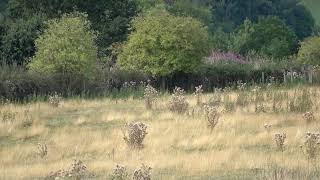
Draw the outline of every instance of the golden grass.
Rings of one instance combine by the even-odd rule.
[[[108,99],[96,100],[67,100],[58,108],[54,108],[43,102],[39,102],[28,105],[9,105],[1,106],[1,111],[17,112],[16,119],[12,124],[0,123],[0,179],[34,179],[47,176],[50,172],[68,167],[74,158],[82,160],[87,166],[89,171],[94,173],[97,179],[106,179],[116,164],[124,164],[131,172],[143,163],[152,167],[153,179],[190,179],[215,177],[219,179],[256,179],[260,175],[253,173],[258,169],[283,168],[290,170],[313,171],[310,164],[300,150],[299,145],[301,144],[306,131],[314,131],[319,130],[319,123],[315,122],[308,125],[304,122],[300,113],[254,113],[251,106],[248,110],[238,110],[234,112],[222,114],[222,118],[211,134],[204,117],[199,113],[193,116],[175,114],[167,110],[166,106],[169,97],[163,97],[157,101],[154,110],[147,111],[144,106],[144,101],[139,99],[115,100]],[[128,147],[123,139],[121,129],[125,122],[140,121],[148,125],[148,134],[144,142],[145,147],[140,150],[133,150]],[[286,149],[283,153],[277,150],[273,135],[278,132],[287,132]],[[48,147],[48,156],[42,159],[36,155],[37,143],[46,143]],[[32,127],[22,127],[25,109],[30,109],[33,121]],[[188,95],[189,108],[196,108],[196,98]],[[265,122],[273,125],[270,134],[263,127]],[[203,99],[208,100],[212,95],[207,94]],[[318,114],[315,114],[316,119],[320,120]]]

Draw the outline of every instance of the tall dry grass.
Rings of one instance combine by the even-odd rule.
[[[293,90],[263,90],[259,102],[255,98],[255,92],[249,92],[247,103],[238,103],[239,94],[243,91],[220,92],[221,102],[217,104],[213,98],[218,98],[213,94],[202,94],[202,101],[209,105],[212,100],[221,115],[219,122],[213,131],[207,127],[208,123],[202,106],[197,105],[197,98],[191,95],[186,97],[189,107],[186,113],[174,113],[168,108],[169,96],[159,97],[151,110],[146,110],[144,100],[131,98],[119,100],[104,99],[98,100],[66,100],[59,107],[55,108],[44,102],[39,102],[26,105],[8,104],[0,106],[1,112],[14,113],[16,117],[10,122],[0,122],[0,179],[34,179],[46,177],[52,172],[68,167],[74,159],[80,159],[86,166],[88,171],[94,175],[93,179],[109,179],[117,164],[125,165],[131,179],[134,171],[143,164],[151,167],[152,179],[208,179],[212,178],[223,179],[280,179],[316,179],[320,177],[319,163],[306,158],[300,147],[304,143],[305,132],[319,132],[319,115],[316,111],[319,103],[320,88],[308,88],[313,105],[309,111],[313,111],[314,121],[307,123],[303,119],[301,111],[290,111],[290,103],[286,101],[285,95],[289,93],[287,101],[294,99],[299,107],[300,100],[296,100],[303,92],[297,89]],[[148,133],[143,142],[143,148],[134,149],[129,147],[123,139],[122,129],[125,123],[142,122],[148,126]],[[283,151],[277,147],[274,137],[277,132],[286,132],[286,139]],[[47,153],[43,158],[38,155],[38,143],[47,145]],[[274,94],[283,93],[283,100],[274,107]],[[265,112],[255,112],[258,103],[264,106]],[[27,115],[33,119],[29,125],[24,126]],[[267,131],[265,129],[264,124],[273,124]],[[226,110],[231,104],[234,108]],[[225,98],[229,102],[222,102]],[[277,107],[277,111],[272,110]]]

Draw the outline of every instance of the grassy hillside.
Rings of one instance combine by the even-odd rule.
[[[320,0],[304,0],[305,5],[310,9],[314,16],[316,20],[318,25],[320,25]]]

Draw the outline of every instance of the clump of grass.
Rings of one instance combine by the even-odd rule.
[[[204,106],[206,120],[207,120],[209,124],[208,123],[208,127],[211,129],[211,133],[212,132],[214,128],[215,128],[219,121],[220,117],[220,115],[216,109],[217,108],[215,108],[211,106],[205,105],[207,106]]]
[[[111,175],[111,179],[114,180],[127,180],[129,176],[128,171],[127,173],[127,168],[125,166],[121,165],[115,165],[117,166],[113,169],[113,173]]]
[[[123,132],[124,137],[123,138],[128,145],[133,148],[142,148],[143,146],[143,141],[148,133],[147,132],[147,127],[144,123],[140,122],[132,122],[130,123],[125,125]]]
[[[93,176],[88,172],[87,167],[81,160],[74,159],[73,162],[70,167],[66,170],[62,169],[55,172],[51,172],[47,179],[52,179],[54,180],[62,178],[83,179],[82,178]]]
[[[153,104],[156,99],[157,95],[158,95],[158,91],[149,84],[148,84],[145,89],[144,91],[144,95],[145,101],[146,109],[152,109]]]
[[[289,110],[292,112],[306,112],[312,110],[313,106],[314,105],[312,100],[311,99],[311,94],[309,90],[305,89],[304,89],[300,92],[295,92],[293,96],[291,98],[289,104]]]
[[[8,110],[4,111],[0,111],[0,116],[2,124],[3,123],[13,123],[16,119],[16,117],[17,113],[15,112],[9,111],[11,110]]]
[[[261,87],[257,86],[256,87],[255,86],[253,90],[252,90],[254,94],[254,98],[255,112],[259,113],[261,112],[265,112],[265,108],[263,104],[264,100],[265,102],[264,98],[264,94],[262,92]]]
[[[196,87],[195,88],[194,96],[195,96],[197,100],[197,104],[199,107],[202,103],[203,88],[203,87],[204,86],[200,85]]]
[[[37,153],[41,158],[45,158],[43,157],[47,156],[48,152],[48,149],[46,144],[44,144],[38,143],[37,149]]]
[[[272,126],[272,124],[266,124],[268,123],[264,124],[264,127],[267,132],[270,133]]]
[[[224,106],[225,111],[230,112],[235,111],[235,104],[232,100],[231,96],[229,95],[225,95],[223,100]]]
[[[243,81],[237,81],[237,89],[241,91],[245,90],[245,89],[247,86],[247,84],[242,82]]]
[[[30,110],[29,108],[24,110],[24,115],[22,125],[23,128],[31,127],[33,123],[33,121]]]
[[[320,139],[320,133],[313,133],[307,132],[305,137],[304,146],[301,146],[301,148],[304,148],[304,153],[307,155],[308,159],[316,159],[318,155],[319,151]]]
[[[236,105],[242,107],[246,107],[249,103],[249,93],[245,91],[242,91],[237,94]]]
[[[255,109],[255,112],[258,113],[265,113],[266,111],[265,106],[262,104],[258,104]]]
[[[306,124],[307,122],[308,124],[314,121],[315,119],[315,118],[312,112],[307,112],[303,114],[303,118],[305,122],[306,120]]]
[[[188,107],[188,102],[186,101],[185,92],[184,90],[179,87],[176,87],[171,97],[170,104],[169,102],[169,107],[170,111],[175,112],[181,114],[185,113],[187,111]]]
[[[285,145],[286,133],[276,133],[275,136],[275,140],[277,148],[283,152],[284,150]]]
[[[48,101],[50,105],[54,107],[58,107],[61,103],[62,99],[62,97],[55,92],[54,94],[49,96]]]
[[[143,164],[142,163],[141,167],[140,167],[134,171],[133,176],[133,180],[151,180],[151,172],[152,168]]]

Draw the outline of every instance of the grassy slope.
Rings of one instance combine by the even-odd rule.
[[[310,9],[314,16],[314,17],[316,20],[319,26],[320,24],[320,0],[303,0],[306,6]]]
[[[282,176],[285,170],[295,170],[296,175],[302,172],[315,170],[309,164],[299,147],[306,131],[316,131],[320,125],[316,122],[307,126],[302,120],[300,113],[253,113],[253,106],[229,113],[223,113],[222,119],[211,134],[201,110],[197,109],[195,97],[189,95],[188,99],[190,111],[196,114],[193,116],[173,114],[167,110],[168,96],[159,99],[154,110],[149,111],[145,110],[144,102],[138,99],[116,100],[105,99],[99,100],[68,100],[58,108],[53,108],[44,103],[34,103],[30,105],[7,105],[0,107],[2,112],[17,112],[16,119],[12,124],[0,123],[0,179],[33,179],[46,176],[52,171],[68,167],[74,158],[81,159],[87,166],[89,171],[94,173],[97,179],[106,179],[117,163],[126,165],[130,173],[142,163],[152,166],[152,179],[178,180],[187,179],[230,179],[272,179],[280,170]],[[129,149],[122,138],[121,128],[125,121],[129,122],[134,120],[142,121],[148,125],[148,134],[144,142],[145,146],[141,151]],[[277,150],[274,143],[274,135],[278,132],[287,132],[286,150],[282,153]],[[48,145],[48,156],[42,159],[35,154],[38,141]],[[34,121],[31,127],[23,127],[22,124],[27,108]],[[263,128],[264,123],[270,123],[274,125],[269,134]],[[278,167],[284,167],[271,172],[272,178],[263,170]],[[208,94],[202,100],[208,100],[212,95]],[[308,179],[305,175],[301,177],[296,179]],[[318,112],[315,119],[319,119]]]

